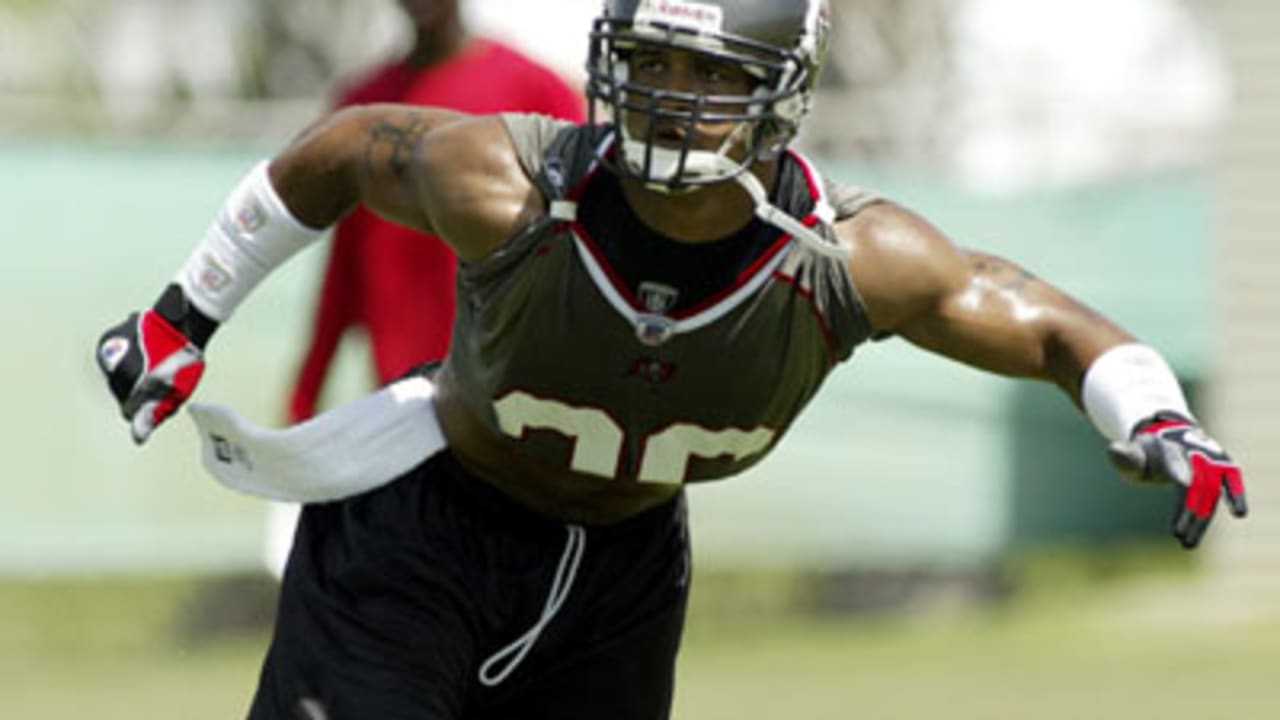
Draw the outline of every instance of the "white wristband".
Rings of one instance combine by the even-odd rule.
[[[262,161],[235,187],[217,214],[211,226],[179,272],[175,281],[182,287],[188,299],[204,314],[220,322],[226,321],[238,305],[266,275],[324,232],[304,225],[292,215],[272,186],[267,171],[269,161]]]
[[[1174,411],[1192,418],[1182,391],[1172,370],[1160,354],[1148,346],[1137,343],[1128,343],[1111,348],[1098,357],[1087,370],[1082,385],[1082,403],[1088,416],[1095,426],[1104,436],[1113,441],[1128,440],[1135,425],[1160,411]]]

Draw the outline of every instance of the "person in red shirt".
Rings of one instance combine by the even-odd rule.
[[[335,227],[331,252],[319,291],[311,336],[286,408],[290,423],[313,416],[338,346],[347,330],[360,327],[368,335],[375,378],[381,384],[398,377],[415,364],[445,357],[454,315],[454,257],[440,240],[386,221],[361,207]],[[386,102],[445,107],[472,113],[507,111],[536,112],[579,122],[584,117],[583,96],[552,71],[497,40],[470,34],[463,23],[458,0],[399,0],[402,9],[415,27],[415,42],[406,55],[377,68],[338,94],[336,107]]]
[[[374,380],[382,385],[421,363],[445,357],[454,319],[455,256],[439,239],[383,219],[361,206],[334,226],[330,253],[317,298],[310,336],[285,408],[289,424],[296,423],[315,415],[335,354],[348,330],[363,329],[369,342]],[[500,41],[469,33],[462,18],[458,0],[399,0],[399,5],[414,27],[414,43],[405,55],[377,67],[338,92],[334,108],[388,102],[443,107],[479,114],[506,111],[536,112],[578,122],[586,118],[583,96],[553,71]],[[298,508],[291,504],[273,504],[268,516],[263,557],[268,571],[279,576],[291,544]]]

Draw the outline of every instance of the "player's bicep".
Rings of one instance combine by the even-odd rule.
[[[294,217],[311,228],[328,227],[360,203],[400,223],[429,232],[432,226],[423,201],[422,147],[432,133],[456,120],[461,114],[447,110],[386,104],[348,107],[331,114],[300,135],[270,163],[270,180]]]
[[[902,334],[915,344],[983,369],[1007,375],[1052,380],[1074,395],[1080,375],[1092,360],[1106,348],[1131,338],[1127,333],[1079,301],[1009,260],[980,252],[962,252],[968,270],[965,284],[939,296],[934,310],[921,313],[903,326]]]
[[[290,212],[306,226],[326,228],[359,204],[399,224],[439,236],[464,261],[482,257],[519,228],[544,211],[545,202],[523,170],[500,116],[473,116],[454,111],[402,105],[373,105],[344,108],[307,132],[271,162],[271,180]]]
[[[434,232],[435,228],[427,209],[431,202],[423,195],[430,192],[431,184],[428,180],[432,171],[426,167],[426,149],[434,132],[466,115],[445,109],[404,106],[375,105],[367,108],[368,115],[363,124],[363,136],[356,167],[356,174],[361,202],[378,214],[396,222],[426,232]]]

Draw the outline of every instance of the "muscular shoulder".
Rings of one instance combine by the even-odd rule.
[[[422,137],[417,149],[415,173],[425,210],[436,233],[465,261],[483,257],[520,227],[542,213],[544,204],[541,195],[528,176],[517,148],[502,117],[497,115],[475,116],[460,115],[455,120],[436,127]]]
[[[932,309],[964,287],[970,274],[970,264],[963,253],[944,234],[915,212],[891,202],[879,202],[838,223],[835,230],[852,250],[848,269],[862,298],[874,331],[884,333],[896,332],[913,318]]]
[[[474,116],[447,109],[397,104],[379,104],[347,107],[330,115],[304,132],[270,163],[271,181],[299,222],[314,228],[327,227],[358,203],[401,225],[440,236],[462,260],[482,257],[542,211],[542,198],[523,170],[511,138],[499,116]]]

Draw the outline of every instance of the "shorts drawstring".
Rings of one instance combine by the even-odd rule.
[[[541,633],[551,621],[564,603],[573,585],[585,547],[586,536],[584,528],[577,525],[567,525],[568,536],[549,593],[538,621],[518,639],[492,655],[483,663],[479,671],[479,680],[483,684],[492,688],[503,682],[518,666],[536,642]],[[506,661],[506,665],[496,672],[494,668]]]

